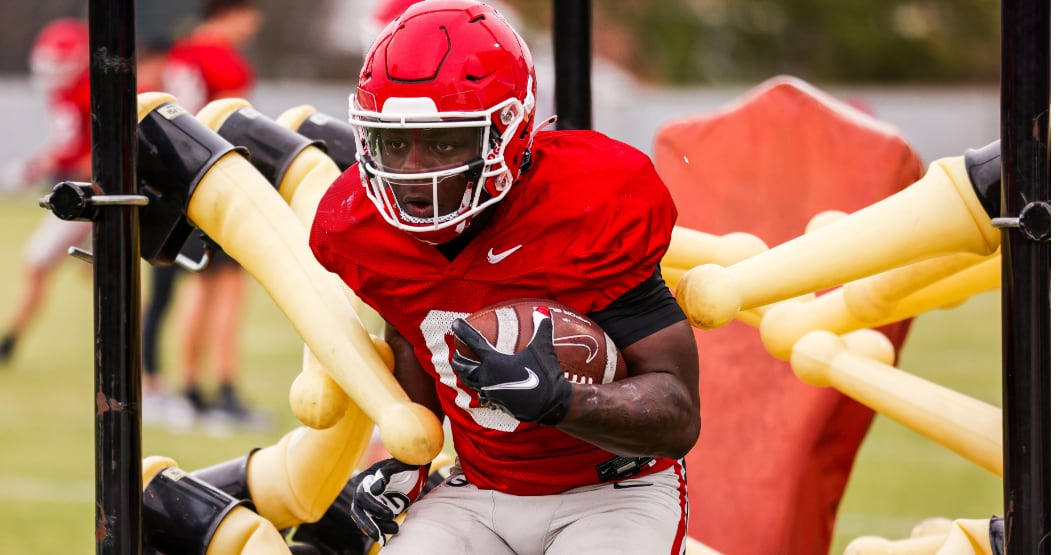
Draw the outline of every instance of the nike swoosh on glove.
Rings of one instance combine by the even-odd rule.
[[[506,354],[495,349],[479,331],[463,319],[455,319],[451,328],[455,336],[469,347],[480,361],[470,359],[455,351],[450,362],[463,384],[477,392],[481,405],[498,407],[521,421],[549,425],[558,425],[567,413],[573,394],[572,385],[564,376],[554,350],[553,335],[553,323],[547,307],[537,307],[533,313],[533,336],[527,347],[518,353]]]
[[[384,546],[387,541],[387,535],[397,534],[399,526],[395,519],[401,514],[417,499],[428,476],[428,465],[411,465],[403,463],[394,458],[389,458],[376,463],[357,475],[353,478],[354,494],[351,506],[351,517],[363,533],[377,543]]]

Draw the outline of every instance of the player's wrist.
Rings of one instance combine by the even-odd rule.
[[[557,426],[563,421],[569,410],[573,399],[573,387],[571,383],[562,378],[554,382],[555,386],[555,390],[550,402],[534,420],[534,423],[549,426]]]

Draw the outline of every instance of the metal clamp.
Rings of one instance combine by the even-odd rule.
[[[1051,209],[1049,201],[1035,201],[1027,204],[1020,213],[1018,217],[1000,217],[991,219],[991,223],[995,227],[1003,229],[1017,229],[1030,239],[1034,241],[1049,241],[1051,234]]]
[[[200,260],[196,261],[181,254],[177,255],[174,264],[188,271],[199,273],[207,268],[211,260],[211,252],[207,249]],[[91,264],[94,258],[92,253],[81,248],[77,247],[70,247],[67,252],[71,256],[77,259]]]
[[[64,181],[54,186],[51,192],[38,200],[38,205],[49,210],[62,220],[93,221],[97,219],[100,207],[111,206],[147,206],[150,202],[148,196],[138,195],[112,195],[98,194],[99,188],[92,183]],[[188,271],[200,272],[207,267],[211,259],[211,254],[207,248],[200,261],[195,261],[183,255],[178,255],[173,262]],[[89,263],[93,263],[93,253],[77,247],[70,247],[67,253],[75,258]]]
[[[61,219],[69,221],[77,220],[86,221],[94,221],[98,216],[98,208],[104,206],[146,206],[150,200],[145,196],[137,195],[110,195],[98,194],[99,188],[91,183],[64,181],[54,186],[51,192],[38,200],[38,205],[49,210]]]
[[[197,262],[181,254],[177,255],[174,261],[176,265],[186,270],[194,272],[200,272],[207,268],[211,260],[211,251],[207,248],[203,254],[201,259]]]

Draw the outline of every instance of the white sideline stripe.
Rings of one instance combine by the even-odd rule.
[[[31,477],[0,476],[0,500],[78,503],[91,504],[95,503],[95,482],[80,480],[49,480]]]

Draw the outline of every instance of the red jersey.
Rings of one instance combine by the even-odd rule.
[[[215,37],[199,34],[176,42],[170,50],[162,78],[165,90],[176,98],[179,104],[191,113],[197,113],[206,103],[225,96],[246,96],[254,85],[255,77],[251,64],[234,46]]]
[[[91,143],[91,107],[89,70],[85,69],[69,86],[56,90],[48,96],[48,128],[49,144],[46,154],[45,166],[49,169],[52,178],[85,180],[90,177],[84,173],[90,171]]]
[[[631,147],[592,131],[541,131],[534,140],[532,166],[497,206],[489,225],[450,262],[439,250],[386,223],[366,195],[357,166],[352,166],[334,182],[320,202],[309,241],[321,265],[332,271],[410,342],[422,367],[435,379],[438,396],[450,421],[454,446],[467,479],[476,486],[518,495],[545,495],[600,482],[596,468],[616,455],[550,427],[520,422],[501,410],[481,407],[474,392],[460,383],[449,362],[454,340],[449,328],[453,320],[500,301],[529,297],[555,299],[583,313],[597,312],[653,274],[668,246],[677,213],[671,197],[646,155]],[[673,461],[662,458],[645,473],[666,469]]]

